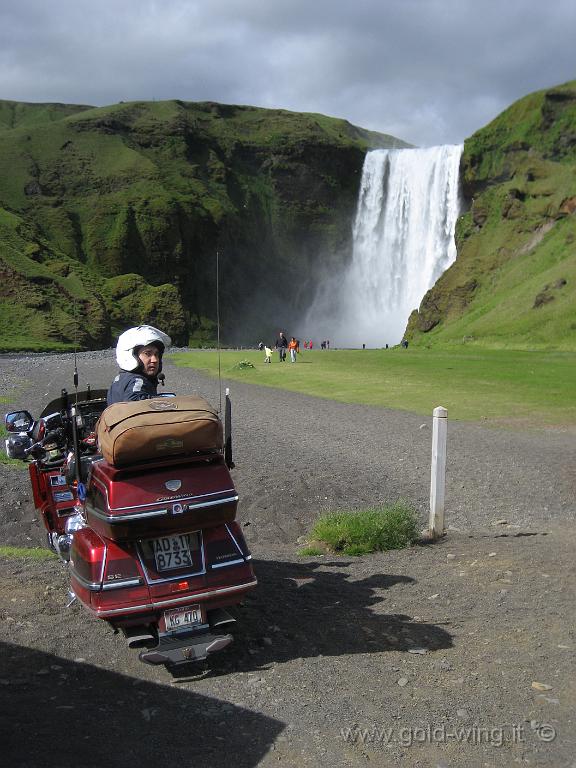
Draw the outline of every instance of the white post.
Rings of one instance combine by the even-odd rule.
[[[434,409],[433,414],[432,454],[431,469],[430,505],[429,531],[433,539],[441,537],[444,532],[445,477],[446,467],[447,408],[439,406]]]

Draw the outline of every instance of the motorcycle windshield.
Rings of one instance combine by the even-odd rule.
[[[67,410],[69,406],[79,403],[88,403],[95,400],[106,399],[108,389],[98,389],[96,390],[84,390],[77,393],[69,393],[65,396],[61,395],[49,402],[44,408],[40,416],[40,418],[53,413]]]

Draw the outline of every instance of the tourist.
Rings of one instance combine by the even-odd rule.
[[[286,356],[286,351],[288,346],[288,342],[283,332],[279,332],[279,335],[275,343],[275,347],[278,351],[279,355],[279,361],[284,363]]]
[[[298,347],[298,343],[293,335],[288,345],[288,349],[290,353],[290,358],[292,363],[296,363],[296,358]]]

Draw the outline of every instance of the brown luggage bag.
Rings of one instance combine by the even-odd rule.
[[[143,461],[197,452],[221,450],[223,446],[223,430],[217,411],[205,400],[198,396],[179,396],[168,398],[157,398],[111,404],[101,415],[97,428],[99,449],[106,461],[117,467],[125,466]]]

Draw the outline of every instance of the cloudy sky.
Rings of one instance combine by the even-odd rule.
[[[358,125],[391,134],[421,146],[461,142],[521,96],[576,78],[576,0],[0,0],[0,99],[105,105],[119,101],[163,99],[206,100],[317,112],[345,118]]]

